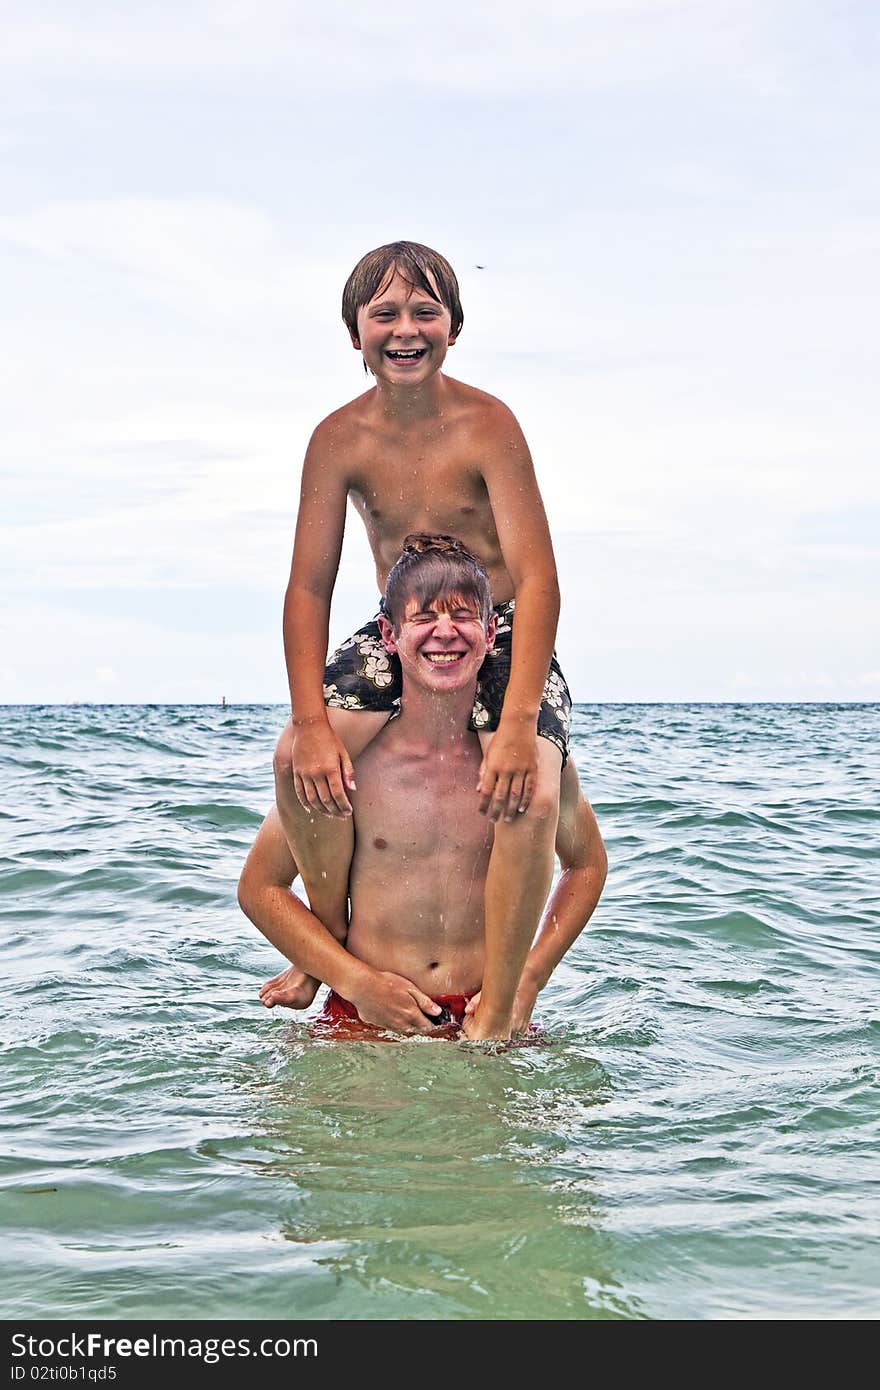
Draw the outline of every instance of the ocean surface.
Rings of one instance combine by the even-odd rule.
[[[280,707],[8,707],[0,709],[0,905],[4,968],[2,1134],[3,1317],[462,1319],[870,1318],[880,1314],[880,1186],[878,1182],[880,705],[580,705],[575,711],[575,757],[610,851],[609,884],[593,920],[538,1002],[546,1043],[498,1052],[456,1042],[343,1043],[311,1038],[301,1015],[261,1007],[258,986],[283,963],[236,907],[237,871],[271,798],[271,752],[284,715]]]

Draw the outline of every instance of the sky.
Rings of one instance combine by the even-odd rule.
[[[337,0],[158,0],[117,3],[5,0],[0,21],[0,369],[2,373],[0,703],[286,701],[281,620],[304,447],[317,421],[368,385],[339,317],[341,286],[364,251],[406,237],[442,250],[459,272],[466,327],[446,362],[450,374],[501,397],[519,417],[532,450],[553,533],[563,594],[558,650],[576,701],[880,699],[880,470],[877,465],[878,257],[878,6],[786,0],[452,1],[440,7],[365,7]],[[360,523],[350,512],[330,634],[340,640],[376,611],[375,577]]]

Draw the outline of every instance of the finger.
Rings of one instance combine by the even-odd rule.
[[[478,808],[481,814],[486,814],[490,804],[497,779],[495,774],[487,772],[478,784],[477,790],[479,795]]]
[[[481,991],[479,991],[467,1001],[465,1008],[465,1015],[470,1015],[475,1012],[479,1004],[481,997]]]
[[[349,817],[352,813],[352,808],[347,796],[339,773],[333,773],[327,777],[328,788],[336,811],[341,815]]]
[[[430,1035],[433,1031],[434,1025],[419,1008],[399,1015],[396,1021],[392,1026],[392,1030],[401,1034],[410,1034]]]
[[[304,804],[305,809],[311,812],[321,812],[323,808],[320,799],[319,793],[317,787],[316,779],[311,774],[302,774],[302,781],[305,799]]]
[[[510,775],[498,778],[489,811],[489,818],[496,823],[501,817],[506,807],[511,783]]]
[[[303,778],[298,772],[294,777],[294,786],[297,798],[304,810],[311,810]]]
[[[412,996],[423,1013],[435,1016],[442,1012],[442,1006],[438,1005],[435,1001],[428,996],[416,990]]]
[[[525,814],[529,808],[535,791],[536,779],[532,773],[526,775],[523,795],[520,803],[519,810],[519,814]]]
[[[341,761],[343,781],[345,786],[348,791],[355,791],[357,790],[353,765],[350,758],[346,754]]]
[[[332,816],[336,814],[336,805],[331,793],[326,777],[316,778],[314,783],[318,802],[316,809],[322,810],[328,815]]]
[[[504,815],[505,822],[509,823],[513,822],[521,806],[525,785],[525,774],[516,774],[511,778],[510,791]]]

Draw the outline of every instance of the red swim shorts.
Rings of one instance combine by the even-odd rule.
[[[317,1035],[328,1035],[342,1039],[367,1039],[380,1040],[383,1036],[383,1030],[364,1022],[360,1017],[354,1004],[331,989],[325,1000],[322,1011],[313,1021],[313,1029]],[[472,995],[442,995],[434,997],[434,1001],[442,1007],[443,1012],[437,1016],[431,1036],[439,1038],[454,1038],[459,1036],[466,1005]]]

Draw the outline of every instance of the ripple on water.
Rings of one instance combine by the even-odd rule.
[[[302,1317],[396,1319],[869,1316],[877,1281],[875,1168],[880,1037],[873,787],[878,777],[878,707],[689,706],[577,707],[574,748],[612,855],[609,882],[595,922],[557,972],[539,1003],[543,1045],[493,1053],[450,1043],[341,1044],[310,1036],[307,1020],[262,1011],[255,994],[278,960],[236,910],[235,876],[271,793],[271,753],[285,714],[280,708],[6,709],[0,775],[6,857],[0,865],[8,1008],[0,1018],[6,1086],[0,1109],[5,1154],[0,1179],[9,1212],[4,1305],[10,1317]]]

